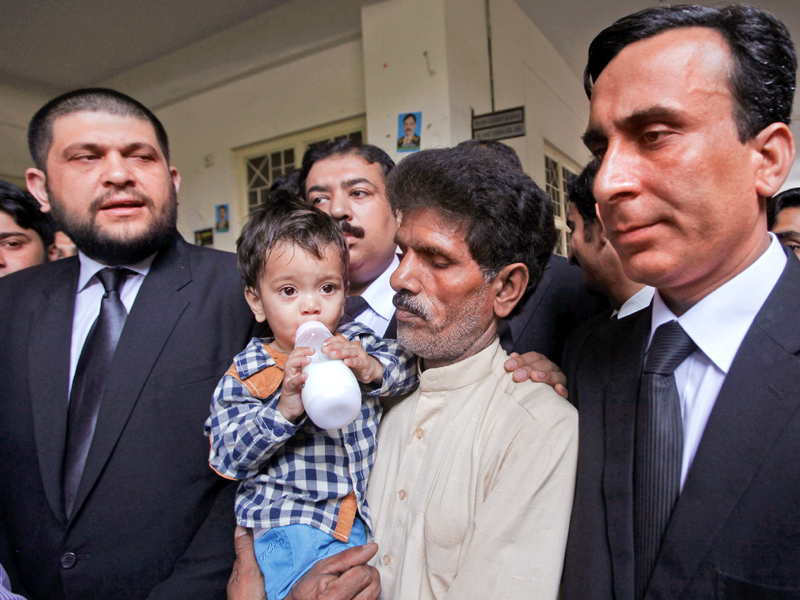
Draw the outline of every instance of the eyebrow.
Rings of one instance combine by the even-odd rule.
[[[30,240],[29,236],[23,232],[0,232],[0,241],[10,238],[19,237]]]
[[[779,232],[772,232],[775,234],[779,241],[789,240],[792,239],[796,240],[800,240],[800,232],[793,230],[787,230]]]
[[[108,147],[107,145],[90,142],[77,142],[66,147],[62,150],[65,155],[73,151],[80,150],[87,150],[100,153]],[[146,150],[157,154],[158,153],[155,147],[148,143],[144,142],[133,142],[124,146],[122,152],[124,154],[134,152],[141,149],[146,149]]]
[[[365,178],[356,178],[348,180],[342,182],[343,187],[350,188],[360,184],[364,184],[365,183],[372,187],[377,187],[369,179]]]
[[[629,131],[637,129],[647,124],[660,121],[677,121],[682,117],[680,112],[670,108],[656,105],[645,109],[639,110],[615,122],[615,125],[620,129]],[[596,145],[606,140],[607,136],[598,128],[590,128],[583,134],[582,138],[584,145],[591,150]]]

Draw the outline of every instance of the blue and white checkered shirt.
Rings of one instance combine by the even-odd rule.
[[[237,521],[242,526],[263,529],[300,523],[311,525],[333,536],[341,500],[351,492],[355,493],[359,514],[372,532],[371,520],[365,497],[367,483],[377,445],[377,430],[381,415],[379,396],[401,395],[413,391],[418,385],[416,358],[395,341],[378,338],[371,330],[358,323],[341,324],[336,331],[349,340],[359,342],[368,353],[384,365],[383,382],[380,387],[362,385],[363,399],[360,415],[347,428],[328,432],[315,426],[305,415],[295,423],[287,422],[277,408],[281,386],[264,400],[257,399],[242,382],[268,367],[279,368],[264,346],[273,340],[254,338],[234,360],[233,366],[239,379],[227,373],[216,387],[211,406],[211,415],[204,425],[211,442],[210,466],[222,476],[240,480],[235,506]]]

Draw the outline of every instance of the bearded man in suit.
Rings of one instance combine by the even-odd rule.
[[[800,482],[796,465],[800,444],[800,319],[800,264],[767,229],[766,199],[778,191],[793,163],[795,148],[789,125],[798,62],[787,28],[771,14],[749,6],[738,5],[726,8],[660,6],[623,18],[600,34],[591,44],[584,82],[592,104],[585,143],[601,163],[593,186],[600,217],[629,277],[657,288],[651,307],[597,329],[585,340],[570,379],[570,395],[580,406],[580,445],[577,487],[565,565],[564,594],[566,599],[716,598],[800,598]]]
[[[0,561],[9,571],[14,589],[31,599],[114,598],[223,598],[233,559],[233,486],[216,476],[207,464],[208,448],[202,429],[214,387],[236,353],[248,342],[253,324],[233,255],[188,245],[176,230],[179,173],[169,162],[168,138],[156,116],[136,100],[109,89],[72,91],[49,102],[34,116],[29,129],[29,144],[36,168],[27,170],[27,185],[44,209],[51,211],[80,251],[78,256],[13,274],[0,281],[0,406],[2,469],[0,473]]]

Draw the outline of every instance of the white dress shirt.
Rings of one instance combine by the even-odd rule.
[[[392,261],[382,274],[374,281],[368,287],[360,296],[367,301],[368,307],[355,320],[371,329],[379,336],[384,336],[390,321],[395,312],[395,307],[392,301],[395,293],[390,284],[390,278],[399,265],[399,259],[395,253]]]
[[[102,284],[96,276],[99,271],[107,266],[96,261],[79,252],[80,270],[73,320],[70,361],[69,393],[71,394],[72,383],[83,346],[91,328],[99,314],[102,298],[105,292]],[[123,266],[137,273],[126,278],[119,297],[129,313],[144,279],[150,269],[155,253],[139,263]]]
[[[776,237],[772,233],[770,246],[752,265],[705,297],[679,317],[668,308],[657,290],[653,300],[650,340],[658,326],[675,319],[699,348],[677,367],[674,373],[680,399],[684,433],[684,442],[681,475],[681,490],[689,471],[711,412],[736,354],[753,321],[783,272],[787,259]]]
[[[616,316],[618,319],[622,319],[643,309],[650,305],[656,289],[650,286],[645,286],[625,302],[618,311],[616,310],[612,313],[612,318]]]

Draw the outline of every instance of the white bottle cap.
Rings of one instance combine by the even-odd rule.
[[[309,321],[300,325],[297,330],[295,336],[295,347],[308,347],[316,350],[311,357],[311,361],[318,362],[330,360],[328,356],[322,353],[321,348],[324,341],[333,336],[324,324],[318,321]]]

